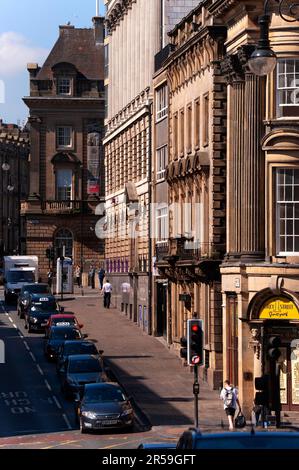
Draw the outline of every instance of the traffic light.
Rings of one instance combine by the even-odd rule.
[[[52,249],[48,248],[46,250],[46,257],[49,259],[51,259],[51,250]]]
[[[187,361],[188,365],[203,365],[203,321],[199,319],[188,319],[187,322]]]
[[[281,355],[281,352],[279,348],[281,345],[281,340],[279,336],[272,336],[267,338],[267,353],[269,358],[274,360],[277,361]]]
[[[181,346],[180,353],[180,357],[183,358],[187,359],[187,338],[185,337],[181,337],[180,342]]]
[[[269,397],[270,379],[269,375],[266,375],[266,374],[261,377],[256,377],[255,380],[255,389],[258,390],[255,395],[255,405],[262,405],[268,407],[269,407]]]

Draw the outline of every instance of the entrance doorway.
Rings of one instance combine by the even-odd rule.
[[[165,283],[157,283],[157,310],[156,308],[157,314],[157,336],[162,336],[167,337],[167,284]]]
[[[279,359],[280,371],[280,393],[282,410],[292,411],[291,410],[299,411],[299,351],[296,347],[292,347],[289,345],[283,345],[280,349],[282,354]]]

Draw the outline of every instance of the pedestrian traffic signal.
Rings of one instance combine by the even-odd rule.
[[[274,360],[278,360],[281,355],[281,352],[279,348],[281,345],[281,340],[279,336],[272,336],[267,338],[267,353],[269,358]]]
[[[181,337],[180,342],[181,346],[180,353],[180,357],[183,358],[187,359],[187,338],[185,337]]]
[[[203,321],[199,319],[188,319],[187,322],[187,361],[188,365],[203,365]]]
[[[255,389],[258,390],[255,395],[255,405],[262,405],[268,407],[269,407],[269,395],[270,383],[270,379],[269,375],[265,375],[258,377],[255,378]]]

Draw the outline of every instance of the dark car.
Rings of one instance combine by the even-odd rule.
[[[31,283],[33,284],[28,284],[22,287],[22,288],[19,295],[17,303],[17,312],[19,317],[24,319],[24,315],[27,310],[28,306],[29,308],[30,298],[31,294],[43,294],[50,295],[52,294],[48,284],[38,283]]]
[[[220,433],[202,434],[195,430],[188,430],[183,433],[179,440],[176,448],[181,450],[186,449],[274,449],[299,449],[299,432],[273,432],[269,431],[261,432],[232,432]]]
[[[132,428],[134,424],[134,411],[129,399],[125,394],[121,387],[117,384],[111,383],[98,383],[85,385],[81,400],[77,395],[75,404],[76,410],[76,417],[80,424],[81,433],[90,430],[94,430],[112,428]]]
[[[84,339],[88,335],[83,335],[80,330],[72,326],[67,326],[63,327],[59,326],[54,326],[50,328],[48,338],[45,342],[44,351],[45,355],[48,360],[56,360],[59,350],[62,344],[67,340],[71,340],[75,341]]]
[[[78,393],[83,392],[85,384],[96,383],[106,381],[107,377],[104,370],[101,362],[97,356],[91,355],[70,355],[60,369],[61,385],[61,389],[66,397],[73,397]]]
[[[59,313],[59,308],[53,295],[39,294],[31,294],[28,309],[24,312],[25,323],[25,327],[29,332],[34,331],[44,330],[47,324],[49,317],[54,314]]]
[[[102,360],[102,355],[104,351],[100,350],[98,351],[94,343],[90,341],[80,340],[76,341],[65,341],[60,347],[58,351],[56,366],[57,372],[59,376],[60,370],[69,356],[72,355],[91,355],[98,356],[101,362]],[[103,368],[103,363],[102,366]]]

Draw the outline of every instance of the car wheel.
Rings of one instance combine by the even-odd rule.
[[[87,432],[86,428],[84,428],[81,418],[80,421],[80,430],[82,434],[88,433]]]

